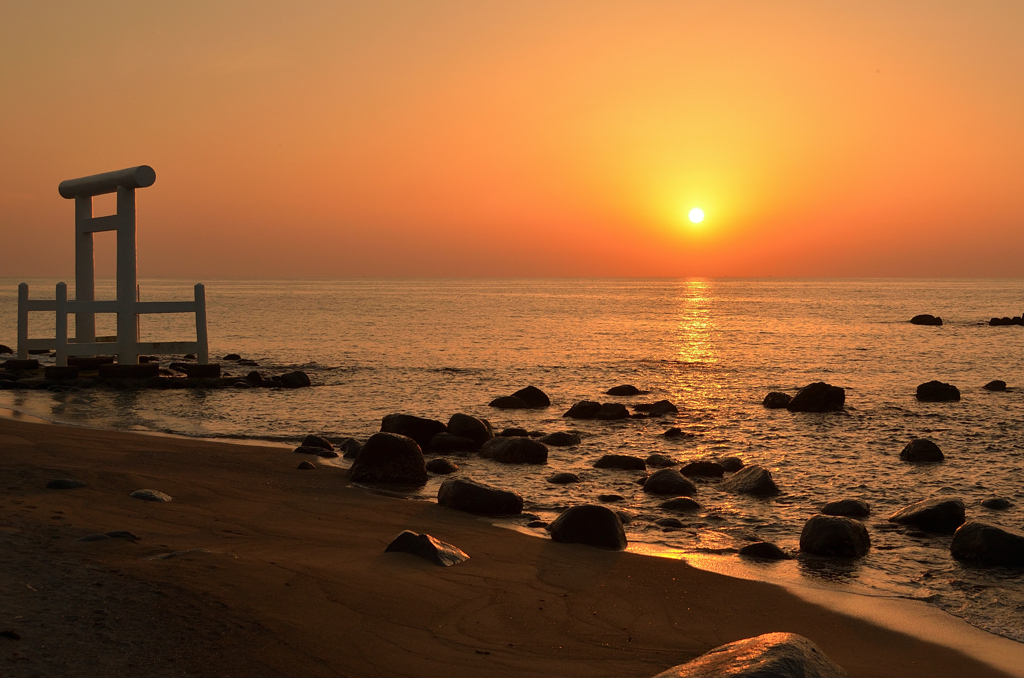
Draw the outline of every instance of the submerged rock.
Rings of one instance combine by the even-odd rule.
[[[549,446],[562,447],[575,446],[580,444],[581,440],[580,436],[574,433],[566,431],[560,431],[548,434],[540,438],[539,442]]]
[[[952,402],[961,400],[961,395],[958,389],[953,385],[935,380],[919,385],[916,390],[916,399],[923,402]]]
[[[900,459],[904,461],[913,462],[939,462],[944,460],[944,456],[937,444],[932,441],[922,438],[917,438],[908,443],[900,453]]]
[[[791,633],[770,633],[734,642],[716,648],[685,664],[679,665],[659,674],[653,678],[849,678],[848,674],[839,666],[832,661],[813,643],[804,637]]]
[[[869,505],[866,501],[859,499],[843,499],[826,503],[821,510],[821,514],[833,516],[841,516],[857,518],[866,517],[870,515],[870,509]]]
[[[983,507],[992,510],[1005,510],[1010,508],[1012,504],[1008,499],[1000,497],[993,497],[984,500],[980,503]]]
[[[744,546],[739,549],[738,554],[743,557],[763,559],[764,560],[789,560],[793,557],[787,553],[776,545],[769,542],[755,542]]]
[[[817,413],[842,411],[845,403],[845,389],[822,382],[815,382],[804,387],[795,395],[787,406],[788,410],[794,412],[810,412]]]
[[[960,526],[955,532],[950,547],[951,554],[956,560],[979,565],[1024,568],[1024,534],[976,521],[971,521]]]
[[[859,521],[848,517],[823,515],[819,514],[811,517],[805,524],[800,536],[800,551],[816,555],[835,557],[859,557],[865,555],[870,547],[870,540],[866,527]]]
[[[619,420],[629,418],[630,414],[626,406],[620,403],[606,403],[602,404],[596,416],[597,419],[605,421]]]
[[[617,396],[633,396],[642,394],[647,392],[645,392],[632,385],[621,385],[609,389],[606,391],[606,395]]]
[[[645,460],[647,467],[662,468],[671,467],[677,465],[679,462],[675,459],[666,455],[656,453],[648,456]]]
[[[558,484],[569,484],[579,482],[580,480],[579,476],[573,473],[565,472],[560,472],[552,475],[547,478],[547,483]]]
[[[437,499],[439,505],[479,515],[504,515],[521,513],[524,505],[523,497],[516,492],[503,490],[464,478],[455,478],[444,481],[440,486]]]
[[[894,523],[914,526],[924,531],[945,534],[952,534],[965,520],[965,507],[963,501],[957,498],[946,499],[938,497],[917,502],[893,514],[888,520]]]
[[[792,396],[783,392],[774,391],[767,394],[761,403],[765,408],[772,409],[780,409],[787,408],[793,399]]]
[[[627,470],[646,470],[646,464],[644,460],[638,457],[626,455],[609,454],[611,455],[604,455],[594,463],[594,468],[606,469],[607,468]]]
[[[553,541],[565,543],[578,543],[609,550],[622,550],[626,548],[627,542],[621,520],[617,513],[606,507],[598,505],[583,505],[568,508],[549,524],[548,529]]]
[[[663,502],[658,505],[658,508],[679,513],[685,513],[702,510],[702,506],[698,502],[687,496],[681,496]]]
[[[758,465],[753,465],[742,468],[724,481],[721,486],[723,490],[734,493],[765,497],[779,494],[779,490],[768,470]]]
[[[691,496],[697,493],[697,489],[695,485],[678,471],[671,469],[661,469],[650,475],[643,485],[643,491],[650,494],[681,496]]]
[[[941,317],[935,316],[928,314],[920,314],[913,317],[909,322],[916,325],[935,326],[941,326],[943,323]]]
[[[386,547],[385,552],[404,552],[419,556],[439,566],[450,566],[460,564],[470,558],[466,553],[452,544],[439,540],[428,534],[419,534],[406,530],[401,533]]]
[[[369,438],[353,462],[349,472],[350,479],[356,482],[421,486],[426,484],[428,476],[423,455],[420,447],[412,438],[394,433],[382,432],[375,434]]]
[[[509,464],[546,464],[548,457],[548,449],[544,444],[530,438],[512,437],[497,437],[486,442],[480,450],[480,457],[491,459],[497,462]]]

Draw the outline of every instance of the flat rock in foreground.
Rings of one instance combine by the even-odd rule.
[[[386,547],[385,552],[404,552],[419,556],[439,566],[452,566],[466,561],[470,558],[464,551],[449,543],[441,541],[426,533],[420,534],[406,530],[401,533]]]
[[[658,674],[653,678],[848,678],[848,674],[839,666],[830,660],[816,645],[806,638],[793,633],[769,633],[718,647],[685,664],[677,666]]]
[[[479,515],[504,515],[521,513],[524,505],[523,497],[515,492],[500,489],[464,478],[455,478],[444,481],[439,488],[437,501],[439,505]]]

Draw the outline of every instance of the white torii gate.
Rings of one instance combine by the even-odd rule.
[[[97,341],[95,333],[95,313],[117,313],[117,334],[113,343],[119,364],[138,364],[139,353],[196,353],[199,364],[208,364],[209,358],[204,285],[195,284],[193,302],[139,302],[138,293],[135,189],[152,186],[157,176],[150,166],[144,165],[60,182],[58,190],[61,196],[75,201],[76,299],[68,300],[66,283],[57,283],[55,300],[30,300],[27,283],[19,284],[18,325],[18,353],[20,359],[27,359],[29,349],[56,350],[56,365],[65,366],[69,356],[85,356],[111,353],[111,341]],[[193,342],[139,342],[138,315],[156,313],[195,313],[197,339]],[[116,230],[116,299],[96,301],[95,294],[94,233]],[[52,339],[30,339],[28,335],[28,311],[54,311],[56,315],[56,337]],[[94,196],[117,192],[117,211],[112,216],[94,217],[92,212]],[[70,312],[76,315],[76,337],[70,341],[67,335],[67,316]]]

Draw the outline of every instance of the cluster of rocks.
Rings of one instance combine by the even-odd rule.
[[[274,375],[265,375],[257,371],[250,371],[245,377],[222,374],[220,365],[173,361],[163,368],[157,356],[141,356],[139,365],[118,365],[112,357],[86,358],[69,358],[67,366],[41,366],[37,359],[19,360],[7,360],[0,367],[0,390],[33,389],[61,392],[80,389],[107,388],[122,390],[142,389],[225,388],[279,388],[292,389],[312,386],[309,376],[301,370]],[[239,358],[238,365],[257,364]]]
[[[986,323],[990,326],[1024,326],[1024,315],[1017,317],[993,317]],[[909,322],[916,325],[935,326],[939,326],[944,325],[941,317],[928,314],[921,314],[913,317]]]
[[[1024,326],[1024,315],[1017,317],[1006,317],[998,318],[994,317],[988,322],[989,326]]]
[[[770,409],[787,409],[793,412],[838,412],[843,410],[845,405],[845,389],[823,382],[815,382],[800,389],[794,397],[784,392],[774,391],[766,395],[762,402],[763,406]]]

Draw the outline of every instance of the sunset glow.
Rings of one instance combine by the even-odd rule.
[[[689,211],[688,216],[689,220],[694,224],[700,224],[704,219],[705,215],[703,211],[699,208],[695,207]]]
[[[580,3],[308,3],[287,12],[274,3],[227,2],[210,5],[65,6],[57,13],[33,3],[6,3],[0,10],[0,137],[4,150],[0,221],[7,229],[0,264],[7,275],[55,275],[71,268],[74,256],[64,237],[74,216],[55,188],[64,179],[145,163],[155,168],[158,182],[140,196],[139,270],[172,277],[411,275],[499,276],[1024,275],[1024,192],[1024,98],[1016,84],[1024,79],[1023,5],[981,2],[970,6],[874,3],[846,7],[794,1],[766,4],[718,2]],[[680,214],[698,202],[714,219],[714,229],[680,229]],[[99,244],[98,273],[112,260]],[[38,243],[58,243],[44,255]]]

